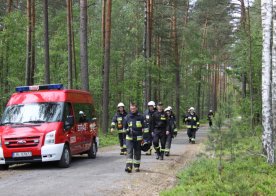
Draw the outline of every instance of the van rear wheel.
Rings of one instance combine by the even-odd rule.
[[[93,159],[95,159],[97,154],[97,149],[98,151],[97,146],[97,141],[96,143],[95,139],[93,139],[92,142],[90,149],[87,151],[88,157],[88,158]]]
[[[9,169],[9,165],[7,164],[2,164],[4,165],[0,165],[0,170],[8,170]]]
[[[70,166],[71,162],[71,153],[69,148],[68,145],[65,144],[64,147],[62,155],[60,161],[58,162],[58,166],[62,168],[68,168]]]

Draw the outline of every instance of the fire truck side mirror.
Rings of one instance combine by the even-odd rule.
[[[65,120],[64,126],[64,130],[69,130],[74,124],[74,116],[67,116]]]

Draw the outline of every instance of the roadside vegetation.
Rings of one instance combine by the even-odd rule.
[[[248,111],[244,109],[243,104],[240,104],[239,100],[234,100],[236,96],[230,95],[227,103],[221,104],[219,111],[215,114],[214,126],[210,131],[206,145],[206,152],[198,157],[198,159],[182,170],[177,176],[179,180],[177,186],[172,189],[162,192],[161,196],[174,195],[260,195],[276,195],[275,183],[276,181],[276,169],[275,165],[271,165],[266,162],[266,157],[262,149],[262,128],[257,122],[252,128],[250,124],[251,119]]]
[[[103,134],[102,131],[99,130],[99,134],[100,148],[102,147],[115,145],[118,144],[118,134],[116,132],[112,133],[108,132],[107,134]]]

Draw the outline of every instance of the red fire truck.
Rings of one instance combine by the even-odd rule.
[[[65,168],[70,166],[72,155],[83,154],[87,154],[89,158],[96,158],[98,146],[98,133],[92,96],[88,92],[77,90],[64,90],[62,84],[48,84],[50,85],[27,86],[16,87],[16,93],[13,94],[8,102],[1,119],[0,130],[0,169],[8,169],[9,165],[19,163],[44,162],[57,161],[59,166]]]

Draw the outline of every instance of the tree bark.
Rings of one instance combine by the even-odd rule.
[[[102,125],[102,129],[103,133],[107,133],[108,126],[109,112],[109,82],[110,62],[110,48],[111,28],[111,16],[112,0],[107,0],[106,5],[106,14],[105,19],[106,17],[105,28],[105,42],[104,61],[104,71],[103,90],[103,108]]]
[[[49,41],[48,18],[48,0],[44,0],[43,2],[44,20],[44,53],[44,67],[45,71],[44,76],[44,81],[46,84],[50,84],[50,65],[49,48]]]
[[[76,62],[76,54],[75,41],[74,26],[72,25],[71,32],[72,40],[72,76],[73,84],[74,84],[76,89],[78,89],[78,85],[77,87],[78,81],[78,74]],[[72,23],[73,24],[73,17],[74,19],[73,12],[73,6],[71,6],[71,19]]]
[[[31,32],[32,32],[31,12],[31,5],[32,1],[31,0],[27,0],[27,22],[28,20],[27,33],[26,50],[26,56],[25,73],[25,83],[26,85],[30,85],[31,83],[30,77],[31,59],[31,40],[32,36]]]
[[[82,89],[86,91],[89,91],[89,85],[88,66],[88,60],[87,41],[87,0],[80,0],[80,55],[81,71],[81,75]]]
[[[267,162],[271,164],[275,164],[274,147],[274,142],[272,126],[271,96],[271,40],[272,34],[271,36],[272,12],[272,0],[262,0],[261,3],[262,25],[263,33],[263,40],[262,63],[262,118],[263,132],[262,139],[263,147],[264,151],[267,156]]]
[[[274,152],[274,162],[272,163],[275,163],[275,144],[276,126],[276,27],[276,0],[273,0],[273,30],[272,35],[273,33],[272,58],[272,82],[271,86],[272,92],[272,133]]]
[[[35,41],[35,25],[36,21],[35,8],[35,0],[32,0],[31,7],[31,30],[32,28],[31,33],[31,63],[30,67],[31,65],[30,72],[30,82],[32,86],[34,83],[34,79],[36,64],[35,58],[36,54]]]
[[[177,25],[176,11],[177,7],[176,2],[175,0],[173,2],[173,7],[172,26],[172,30],[173,46],[174,56],[175,74],[175,88],[176,92],[175,97],[175,108],[177,127],[179,127],[180,109],[180,64],[179,53],[178,44]]]
[[[73,85],[72,72],[72,30],[71,12],[72,0],[68,0],[66,1],[67,3],[67,37],[68,41],[67,45],[68,51],[68,89],[72,89]]]

